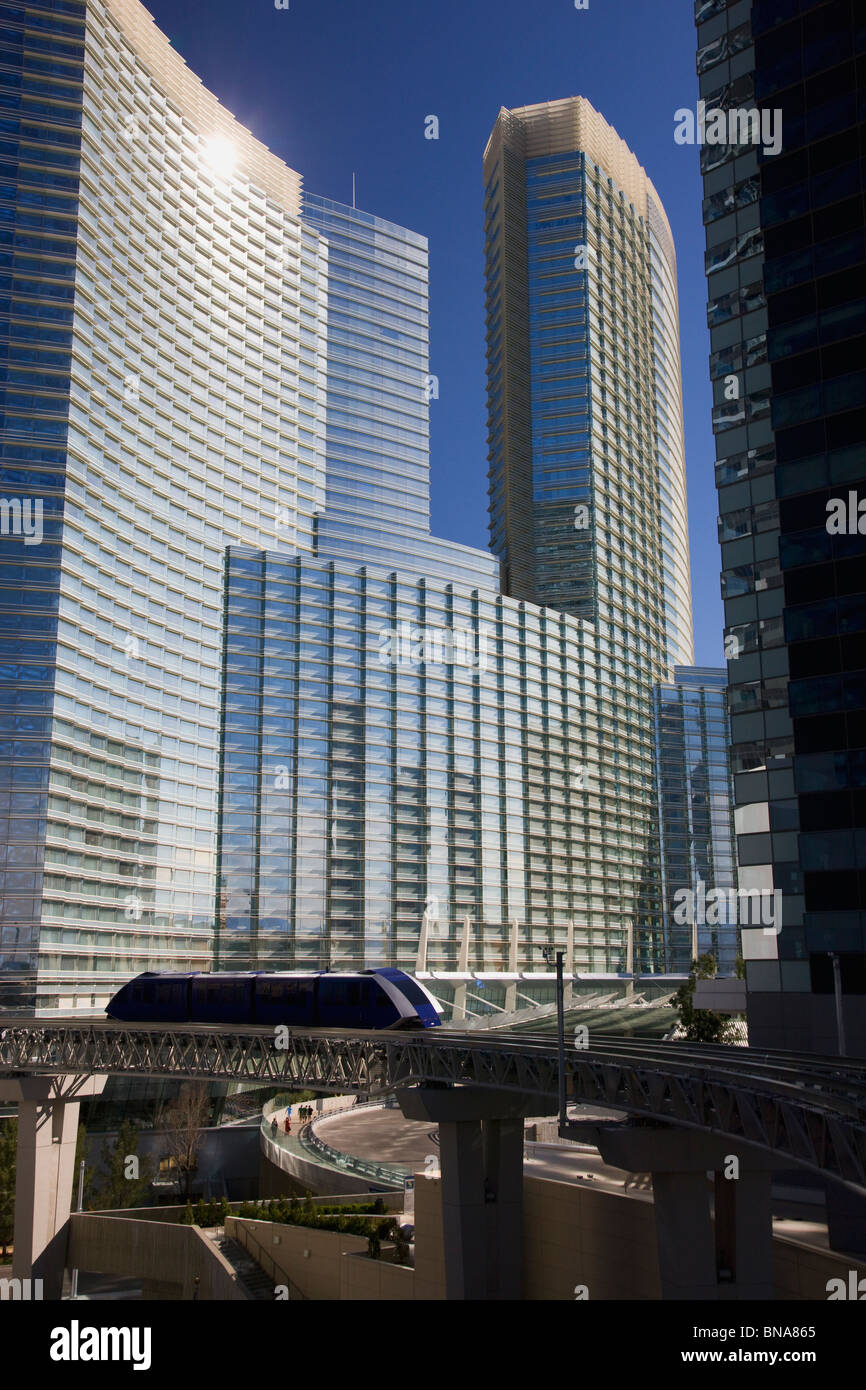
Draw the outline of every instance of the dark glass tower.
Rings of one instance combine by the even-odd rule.
[[[760,108],[782,122],[782,149],[774,156],[753,145],[704,145],[700,153],[704,177],[714,409],[741,886],[781,889],[784,925],[778,938],[744,931],[751,1043],[829,1053],[841,1045],[833,994],[834,953],[840,966],[845,1045],[852,1055],[866,1050],[866,680],[866,538],[854,527],[829,525],[834,498],[849,511],[866,493],[866,226],[864,211],[866,83],[866,12],[857,0],[761,0],[753,4],[704,0],[696,6],[700,94],[709,109]]]

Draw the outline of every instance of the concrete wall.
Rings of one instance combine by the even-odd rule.
[[[590,1300],[660,1298],[660,1289],[653,1206],[622,1195],[525,1176],[523,1298],[527,1300],[575,1300],[575,1285],[587,1285]],[[445,1297],[445,1273],[442,1240],[440,1180],[415,1176],[415,1243],[416,1299],[441,1299]]]
[[[226,1218],[226,1235],[237,1239],[262,1263],[266,1273],[277,1283],[291,1282],[310,1300],[340,1301],[342,1281],[341,1266],[344,1254],[366,1254],[367,1240],[362,1237],[342,1233],[235,1218]],[[255,1241],[244,1240],[244,1231],[248,1231]],[[262,1255],[256,1256],[257,1246]],[[367,1259],[368,1264],[376,1263]]]
[[[777,1300],[794,1300],[827,1301],[827,1282],[834,1277],[846,1280],[850,1270],[856,1271],[858,1279],[866,1275],[866,1263],[834,1252],[816,1250],[784,1237],[776,1236],[773,1243],[773,1268]]]
[[[585,1286],[590,1301],[659,1299],[661,1295],[655,1225],[654,1206],[622,1195],[570,1184],[527,1178],[524,1183],[524,1298],[531,1300],[576,1299],[575,1286]]]
[[[240,1242],[276,1284],[291,1283],[311,1300],[342,1301],[374,1301],[411,1300],[416,1297],[415,1276],[411,1268],[395,1265],[387,1260],[371,1260],[367,1254],[367,1241],[362,1237],[228,1217],[225,1233]]]
[[[162,1296],[192,1300],[195,1276],[200,1280],[200,1300],[247,1301],[248,1294],[237,1282],[236,1272],[199,1228],[157,1220],[136,1220],[128,1217],[78,1213],[70,1216],[67,1266],[89,1272],[137,1279],[166,1291]]]
[[[654,1206],[620,1194],[525,1176],[523,1299],[528,1300],[574,1300],[576,1285],[586,1286],[589,1300],[655,1300],[661,1297]],[[846,1278],[850,1269],[866,1276],[866,1264],[844,1255],[820,1251],[784,1236],[773,1239],[774,1278],[777,1300],[826,1301],[828,1279]],[[441,1299],[445,1297],[440,1181],[417,1173],[415,1191],[415,1299]]]
[[[524,1178],[524,1300],[575,1300],[575,1286],[586,1285],[589,1301],[661,1298],[653,1205],[613,1193],[535,1178]],[[366,1258],[367,1242],[363,1237],[232,1217],[226,1220],[226,1234],[239,1239],[276,1283],[291,1283],[312,1300],[441,1300],[445,1298],[440,1181],[417,1174],[415,1192],[415,1270]],[[114,1216],[78,1214],[71,1217],[68,1265],[92,1272],[137,1278],[156,1295],[191,1299],[195,1274],[201,1277],[200,1299],[244,1299],[233,1270],[199,1229],[176,1224],[183,1207],[146,1210]],[[828,1279],[866,1276],[866,1264],[849,1257],[813,1249],[783,1236],[773,1241],[776,1299],[826,1301]]]
[[[345,1254],[341,1263],[341,1300],[346,1301],[409,1301],[421,1296],[417,1291],[416,1276],[412,1269],[382,1260],[372,1260],[360,1255]]]
[[[415,1175],[414,1203],[415,1253],[415,1298],[419,1300],[443,1300],[445,1296],[445,1273],[442,1224],[441,1183],[439,1178],[428,1178],[419,1173]]]

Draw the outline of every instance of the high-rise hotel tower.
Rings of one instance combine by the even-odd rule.
[[[608,845],[638,847],[640,864],[617,866],[615,855],[603,856],[606,899],[635,905],[637,924],[650,927],[658,897],[658,851],[653,784],[653,689],[693,659],[675,251],[668,221],[653,185],[625,143],[583,97],[501,111],[485,152],[489,473],[491,546],[501,560],[505,593],[582,618],[597,634],[593,663],[583,676],[587,693],[594,685],[596,746],[590,751],[597,781],[596,834]]]
[[[119,981],[147,968],[202,968],[212,956],[224,549],[227,544],[312,544],[313,518],[325,498],[323,363],[316,334],[324,312],[320,237],[300,221],[300,179],[242,128],[188,69],[136,0],[36,0],[0,8],[0,89],[3,105],[2,224],[3,294],[0,300],[3,532],[0,542],[0,769],[3,860],[0,887],[0,1003],[6,1007],[85,1007],[103,1004]]]
[[[611,658],[628,653],[645,670],[690,663],[693,652],[675,250],[667,217],[652,183],[628,147],[585,98],[575,98],[500,112],[485,153],[490,540],[503,565],[504,592],[586,618],[612,637]]]

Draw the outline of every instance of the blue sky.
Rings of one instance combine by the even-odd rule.
[[[674,144],[674,111],[697,103],[693,6],[689,0],[589,0],[589,10],[577,11],[572,0],[292,0],[288,10],[276,10],[273,0],[150,0],[148,9],[193,70],[241,122],[300,173],[309,190],[350,203],[355,171],[358,206],[418,231],[429,238],[431,282],[431,369],[440,379],[440,399],[431,403],[433,531],[440,536],[487,547],[487,527],[481,157],[498,109],[581,94],[587,97],[631,147],[657,187],[671,222],[678,258],[696,664],[722,665],[723,651],[710,390],[698,150]],[[424,139],[425,116],[439,117],[440,140]]]

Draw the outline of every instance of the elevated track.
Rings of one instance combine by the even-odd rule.
[[[130,1025],[105,1020],[40,1022],[0,1016],[0,1077],[53,1074],[164,1077],[255,1082],[300,1089],[375,1094],[413,1086],[436,1088],[456,1086],[531,1093],[555,1110],[557,1087],[557,1052],[554,1038],[507,1031],[463,1032],[449,1028],[416,1033],[333,1030],[291,1031],[287,1048],[278,1047],[275,1029],[202,1024]],[[568,1101],[621,1111],[645,1121],[678,1125],[750,1144],[861,1191],[866,1189],[866,1061],[680,1042],[663,1042],[605,1035],[586,1049],[566,1047]]]

